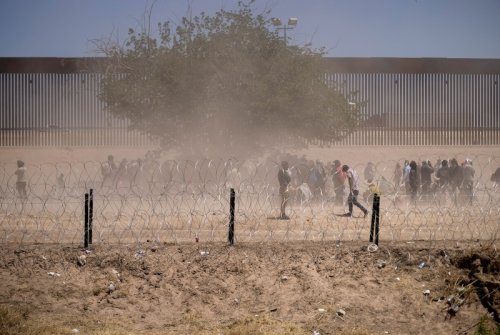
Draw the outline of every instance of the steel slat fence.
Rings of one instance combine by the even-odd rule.
[[[500,75],[448,74],[360,74],[336,73],[329,75],[328,82],[336,85],[345,96],[354,91],[359,93],[356,103],[366,101],[367,105],[362,109],[357,131],[337,142],[344,145],[500,145],[500,111],[499,107],[500,91],[498,84]]]
[[[349,100],[351,92],[359,92],[353,102],[367,102],[362,109],[357,129],[341,140],[322,141],[308,140],[311,144],[333,145],[500,145],[500,139],[500,67],[497,60],[485,62],[477,60],[425,60],[413,59],[380,60],[373,66],[366,60],[346,59],[341,60],[329,59],[324,78],[329,85],[335,85]],[[109,114],[99,96],[101,81],[106,72],[101,68],[89,70],[83,63],[86,59],[67,60],[63,59],[0,59],[0,146],[85,146],[114,145],[141,146],[158,144],[146,135],[130,129],[127,121]],[[89,64],[97,61],[89,60]]]
[[[0,73],[0,146],[77,146],[122,145],[141,146],[153,144],[147,136],[137,131],[129,130],[129,124],[124,120],[118,119],[107,112],[104,104],[99,98],[100,84],[104,74],[96,73],[75,73],[65,74],[43,73]]]

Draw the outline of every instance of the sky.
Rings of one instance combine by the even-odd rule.
[[[288,33],[290,43],[300,45],[311,42],[314,48],[324,47],[329,57],[346,57],[491,58],[500,59],[500,0],[256,0],[254,6],[257,13],[270,8],[272,17],[277,17],[285,22],[291,17],[299,18],[297,26]],[[155,28],[158,22],[171,21],[174,25],[190,12],[195,15],[203,11],[209,15],[220,9],[230,10],[236,8],[237,0],[0,0],[0,57],[78,57],[99,56],[92,41],[109,39],[124,41],[128,28],[138,28],[143,25],[146,10],[152,6],[151,22]]]

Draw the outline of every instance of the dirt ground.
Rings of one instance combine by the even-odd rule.
[[[3,244],[0,253],[0,334],[94,334],[99,335],[132,334],[328,334],[360,335],[379,334],[499,334],[500,288],[499,239],[494,237],[487,242],[458,241],[438,244],[422,241],[382,243],[377,251],[367,249],[368,243],[354,242],[325,242],[239,243],[232,247],[223,242],[207,243],[156,244],[152,242],[141,244],[97,244],[88,254],[78,244]],[[355,163],[420,158],[451,157],[484,159],[488,167],[494,167],[500,157],[500,147],[399,148],[314,148],[300,153],[312,159],[351,161]],[[117,158],[136,158],[145,154],[145,149],[102,148],[98,149],[11,149],[0,149],[0,163],[11,163],[20,158],[32,164],[60,161],[104,160],[110,152]],[[487,157],[496,157],[493,163]]]
[[[486,157],[496,157],[497,161],[492,163],[500,163],[500,146],[447,146],[425,147],[407,146],[377,147],[365,147],[361,146],[351,147],[326,147],[312,146],[308,148],[289,152],[299,155],[303,155],[310,159],[328,161],[337,159],[350,164],[368,163],[368,161],[377,162],[392,160],[430,159],[434,162],[436,158],[447,159],[455,157],[460,161],[465,158]],[[123,158],[136,159],[143,156],[149,150],[158,149],[153,147],[131,147],[127,148],[119,147],[80,148],[76,147],[55,148],[51,147],[44,148],[27,147],[2,147],[0,151],[0,163],[15,163],[16,159],[21,159],[30,164],[37,164],[55,162],[90,161],[105,161],[108,154],[113,154],[118,162]],[[176,158],[180,154],[169,151],[166,155],[170,158]]]
[[[88,253],[76,245],[51,245],[3,246],[0,255],[0,334],[7,334],[238,334],[341,334],[478,334],[478,329],[488,329],[483,334],[498,334],[500,327],[491,318],[498,320],[500,308],[500,259],[496,245],[455,243],[446,248],[433,249],[424,242],[393,244],[369,251],[366,244],[297,242],[277,244],[201,244],[197,243],[173,245],[147,243],[141,246],[113,245],[97,245]]]

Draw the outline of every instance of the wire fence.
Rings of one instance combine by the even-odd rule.
[[[361,212],[355,212],[352,218],[338,216],[346,211],[347,189],[338,198],[335,194],[330,163],[321,165],[325,172],[322,186],[315,188],[310,182],[310,172],[316,168],[318,163],[297,159],[290,160],[292,176],[291,198],[287,210],[288,220],[279,219],[281,199],[277,177],[280,162],[272,159],[253,161],[202,159],[194,161],[158,160],[135,161],[109,172],[109,164],[94,161],[82,162],[60,162],[26,166],[27,183],[25,196],[19,193],[15,164],[0,164],[0,243],[28,244],[33,243],[83,243],[84,209],[84,194],[93,188],[93,243],[116,243],[139,244],[147,242],[168,243],[227,241],[228,232],[230,188],[236,191],[235,230],[235,242],[303,241],[346,241],[369,240],[370,216],[363,218]],[[438,187],[435,179],[429,191],[420,190],[415,200],[406,192],[404,183],[394,182],[395,165],[405,160],[373,162],[374,181],[380,195],[380,243],[423,240],[435,243],[454,241],[478,240],[496,243],[500,237],[500,189],[492,176],[500,165],[500,156],[471,156],[475,172],[472,187]],[[359,172],[361,188],[360,201],[371,210],[372,192],[362,176],[367,164],[354,164],[354,169]],[[303,192],[303,187],[309,188],[310,192]]]

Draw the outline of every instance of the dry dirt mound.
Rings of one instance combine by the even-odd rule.
[[[479,248],[473,245],[440,249],[417,244],[403,244],[380,248],[374,252],[368,252],[366,245],[300,242],[273,244],[242,244],[232,247],[221,244],[201,245],[196,244],[170,245],[148,243],[141,246],[96,246],[89,254],[76,246],[49,245],[3,246],[0,256],[0,334],[69,334],[78,332],[84,334],[289,334],[443,334],[473,334],[480,328],[493,333],[500,331],[497,324],[500,307],[499,278],[499,258],[495,248]]]

